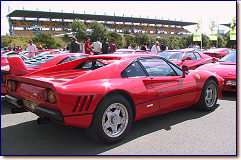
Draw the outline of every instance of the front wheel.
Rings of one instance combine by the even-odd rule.
[[[199,101],[196,105],[197,108],[202,110],[209,111],[215,110],[217,107],[216,103],[218,98],[218,89],[217,84],[214,80],[208,79],[203,88],[201,96]]]
[[[130,129],[132,122],[132,112],[131,107],[128,101],[123,96],[117,95],[110,95],[105,98],[98,106],[94,114],[94,116],[90,127],[86,129],[88,135],[94,139],[100,142],[109,143],[114,143],[118,142],[124,138]]]

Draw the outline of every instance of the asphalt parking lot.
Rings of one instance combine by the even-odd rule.
[[[10,104],[5,101],[1,96],[1,154],[4,155],[236,155],[236,93],[230,92],[223,92],[223,98],[217,102],[219,106],[214,112],[204,112],[189,108],[146,119],[138,121],[134,123],[130,132],[126,138],[118,144],[106,145],[97,143],[88,137],[83,129],[74,127],[64,126],[59,124],[51,123],[40,125],[36,123],[37,116],[29,112],[13,114],[10,113]]]

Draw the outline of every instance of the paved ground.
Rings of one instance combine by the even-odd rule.
[[[177,111],[163,115],[142,120],[134,123],[130,132],[125,140],[117,144],[111,145],[107,145],[99,144],[91,140],[81,128],[70,127],[52,123],[44,124],[39,126],[36,122],[37,117],[33,114],[28,112],[15,114],[10,113],[10,105],[1,98],[1,154],[4,155],[236,155],[236,93],[228,92],[224,92],[223,100],[218,100],[219,107],[214,112],[202,112],[190,108]]]

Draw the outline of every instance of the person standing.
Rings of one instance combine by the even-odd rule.
[[[76,38],[74,37],[72,37],[72,41],[70,45],[70,53],[80,53],[80,44],[78,43]]]
[[[143,46],[141,46],[140,50],[145,50],[146,52],[147,48],[147,43],[145,42],[144,41]]]
[[[102,38],[98,37],[96,42],[94,42],[91,46],[93,49],[94,55],[99,55],[101,52],[102,48],[102,44],[100,43],[101,39]]]
[[[137,44],[135,48],[135,50],[140,50],[140,46]]]
[[[89,54],[90,56],[92,49],[90,47],[89,43],[90,41],[90,37],[87,37],[86,40],[84,50],[85,48],[85,54]]]
[[[105,36],[104,41],[102,44],[102,54],[107,54],[110,49],[108,42],[108,38],[106,37]]]
[[[128,49],[132,49],[132,46],[133,45],[129,44]]]
[[[161,41],[161,45],[160,49],[161,47],[161,52],[165,51],[167,48],[167,46],[162,42]]]
[[[13,51],[18,51],[18,49],[16,45],[14,43]]]
[[[84,40],[82,47],[82,53],[85,53],[85,42]]]
[[[23,50],[22,46],[19,46],[18,49],[19,52],[22,52]]]
[[[154,45],[154,42],[152,42],[152,43],[148,48],[151,50]]]
[[[26,50],[28,51],[28,54],[29,58],[34,58],[35,56],[36,51],[37,53],[37,49],[35,45],[34,45],[32,40],[29,40],[29,43]]]
[[[160,42],[156,41],[155,45],[152,46],[151,51],[153,53],[158,54],[158,47],[159,43]]]
[[[12,49],[11,45],[9,45],[8,50],[11,51]]]
[[[42,44],[40,42],[37,49],[40,50],[42,50],[44,48],[40,45]]]
[[[110,44],[110,53],[114,53],[116,51],[117,47],[113,42]]]

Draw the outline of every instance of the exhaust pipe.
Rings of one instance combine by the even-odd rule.
[[[12,114],[19,113],[26,112],[28,111],[23,108],[11,108],[11,112]]]
[[[49,123],[50,121],[50,119],[45,117],[43,118],[39,117],[37,120],[37,124],[39,125]]]

